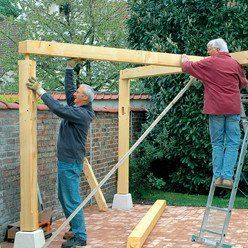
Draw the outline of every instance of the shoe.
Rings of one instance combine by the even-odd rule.
[[[74,235],[71,229],[69,231],[65,232],[65,233],[63,237],[64,240],[69,240],[73,238],[74,236]]]
[[[87,245],[87,241],[83,239],[74,237],[70,238],[72,239],[65,241],[67,242],[62,243],[61,248],[76,248],[77,246],[81,247],[79,246],[85,246]]]
[[[229,179],[223,179],[223,186],[232,188],[233,186],[233,180]]]
[[[222,186],[223,184],[223,179],[219,177],[217,178],[216,179],[214,183],[215,186],[218,187]]]

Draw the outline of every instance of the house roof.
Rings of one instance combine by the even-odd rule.
[[[117,100],[119,96],[119,94],[117,93],[101,92],[97,92],[95,95],[95,100],[102,100],[100,99],[107,100]],[[131,94],[130,97],[131,101],[133,99],[137,100],[141,99],[142,100],[149,100],[150,98],[148,94],[140,93],[142,94]],[[55,98],[53,99],[60,100],[65,100],[66,98],[65,94],[63,93],[55,93],[57,92],[50,94]],[[16,93],[7,93],[2,95],[6,97],[16,97],[19,95]]]
[[[117,100],[119,98],[119,94],[117,93],[101,92],[99,92],[95,94],[95,96],[94,100]],[[149,95],[147,94],[131,94],[130,97],[131,101],[132,99],[137,100],[149,100]],[[65,100],[66,98],[64,93],[53,93],[52,95],[55,99],[60,100]]]
[[[104,92],[100,93],[96,93],[95,96],[95,100],[118,100],[118,94],[116,93],[107,93]],[[18,99],[15,99],[14,102],[10,103],[4,101],[0,101],[0,110],[5,110],[10,109],[8,110],[15,109],[19,109],[19,106]],[[97,112],[105,112],[116,113],[118,112],[118,108],[105,107],[101,107],[95,106],[92,108]],[[149,95],[147,94],[131,94],[130,97],[131,100],[149,100]],[[67,99],[64,93],[53,93],[51,94],[54,98],[54,99],[63,101]],[[37,109],[42,111],[49,110],[47,106],[44,104],[37,104]],[[131,107],[130,111],[138,112],[142,112],[147,110],[144,108]],[[18,98],[18,94],[14,93],[10,94],[4,94],[5,99],[6,98]]]

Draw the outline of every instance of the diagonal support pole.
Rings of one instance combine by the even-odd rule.
[[[91,191],[91,192],[85,199],[75,210],[62,224],[54,233],[51,238],[47,241],[43,248],[47,248],[51,243],[57,236],[69,223],[80,210],[81,210],[103,185],[112,175],[120,166],[125,160],[139,145],[153,129],[158,123],[165,115],[175,104],[189,88],[193,83],[196,79],[192,77],[191,76],[189,81],[186,85],[177,95],[163,111],[149,127],[135,143],[129,150],[118,162],[109,172],[94,190]]]

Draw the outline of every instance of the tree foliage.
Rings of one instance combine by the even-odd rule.
[[[3,16],[11,16],[15,17],[19,16],[20,12],[19,8],[16,5],[17,0],[11,0],[13,1],[7,0],[0,0],[0,17],[2,20],[3,18]],[[2,15],[2,18],[1,17]]]
[[[38,1],[32,0],[23,0],[16,2],[12,2],[12,6],[20,9],[21,13],[16,19],[12,16],[5,19],[0,30],[0,40],[5,40],[0,45],[0,49],[5,51],[5,55],[0,58],[0,64],[4,69],[5,73],[2,77],[0,87],[1,91],[10,91],[17,90],[17,60],[24,57],[17,54],[18,42],[26,39],[53,41],[59,42],[114,47],[126,47],[126,36],[125,21],[127,17],[127,3],[123,0],[114,0],[110,1],[98,0],[73,0],[69,1],[63,0],[42,0]],[[84,61],[80,73],[79,77],[83,82],[94,86],[97,90],[104,89],[111,89],[115,90],[118,84],[119,70],[123,68],[125,65],[103,62]],[[32,56],[37,62],[37,67],[38,79],[44,81],[46,89],[58,91],[62,89],[63,79],[63,73],[65,65],[65,60],[56,58],[40,57]],[[54,11],[55,5],[60,6],[59,11]],[[7,80],[13,77],[13,71],[15,78],[14,82]]]
[[[133,48],[154,51],[183,54],[206,56],[206,44],[210,40],[220,37],[226,40],[231,52],[243,50],[248,50],[248,29],[247,0],[242,0],[231,2],[224,0],[211,0],[207,1],[199,0],[139,0],[137,1],[129,1],[130,17],[128,21],[129,35],[129,42]],[[207,193],[212,174],[210,137],[209,137],[207,116],[202,114],[203,100],[203,88],[201,84],[194,84],[164,118],[148,138],[143,143],[136,154],[136,158],[132,160],[131,173],[131,187],[134,192],[145,190],[152,172],[158,178],[163,178],[166,183],[165,189],[182,192],[199,193]],[[148,114],[148,123],[144,126],[144,130],[164,109],[186,83],[188,76],[184,74],[147,79],[142,81],[146,89],[151,95],[152,104]]]

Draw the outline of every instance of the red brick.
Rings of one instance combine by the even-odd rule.
[[[88,237],[88,248],[126,248],[127,238],[134,228],[151,206],[149,205],[135,205],[133,209],[126,211],[116,210],[110,209],[106,212],[99,212],[96,206],[88,207],[85,209]],[[167,247],[178,248],[187,248],[191,247],[196,248],[204,248],[207,246],[191,242],[191,237],[193,234],[197,235],[203,218],[204,208],[188,207],[181,207],[167,206],[163,214],[150,234],[143,246],[143,248],[163,248]],[[247,238],[248,234],[248,210],[235,209],[233,212],[226,241],[234,244],[234,248],[248,248]],[[63,233],[70,227],[66,227],[52,243],[49,247],[59,248],[64,241],[62,239]],[[53,223],[53,228],[57,229],[65,219],[60,219]],[[2,243],[2,248],[9,248],[13,247],[13,244]]]

